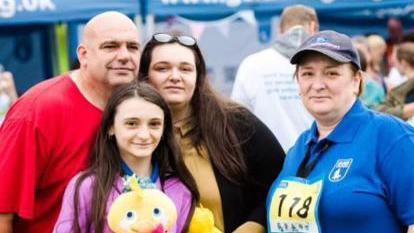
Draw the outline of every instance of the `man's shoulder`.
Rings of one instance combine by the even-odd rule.
[[[36,85],[31,88],[17,100],[17,102],[13,105],[9,111],[9,118],[14,119],[31,118],[35,115],[49,113],[57,112],[60,107],[64,108],[71,99],[67,94],[73,89],[73,84],[68,75],[64,75],[56,77],[44,81]]]
[[[46,80],[41,82],[37,84],[31,88],[24,94],[23,94],[21,98],[26,99],[32,99],[43,98],[47,99],[55,95],[62,95],[62,90],[63,90],[68,87],[73,83],[70,79],[69,75],[61,75]]]
[[[70,101],[71,99],[69,95],[76,90],[76,85],[71,79],[69,75],[63,75],[54,77],[44,81],[36,85],[30,89],[20,98],[24,102],[29,102],[35,105],[55,104],[63,102]]]
[[[242,61],[240,65],[240,69],[245,71],[248,70],[252,70],[253,72],[257,72],[262,73],[267,76],[269,74],[289,72],[289,73],[293,73],[294,67],[287,58],[271,47],[266,49],[259,51],[248,56]]]
[[[268,47],[270,48],[263,49],[255,53],[251,54],[244,59],[247,61],[261,61],[272,60],[270,61],[279,60],[284,60],[288,61],[288,59],[281,54],[275,49],[272,47]]]

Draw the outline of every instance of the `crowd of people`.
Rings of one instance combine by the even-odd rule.
[[[388,60],[382,58],[386,58],[387,44],[379,35],[371,35],[367,37],[358,37],[353,39],[353,42],[358,51],[361,61],[361,68],[364,73],[364,91],[360,98],[364,105],[372,109],[391,114],[413,125],[414,113],[414,106],[413,102],[414,96],[414,88],[413,84],[414,70],[414,62],[413,58],[414,52],[414,41],[406,40],[402,40],[397,44],[393,44],[392,49],[391,56]]]
[[[351,38],[335,31],[320,31],[317,13],[313,8],[301,5],[284,8],[280,21],[280,34],[272,47],[247,57],[240,65],[230,99],[220,94],[210,85],[205,60],[195,38],[181,33],[155,33],[145,45],[140,43],[138,29],[132,20],[119,12],[111,11],[97,15],[85,25],[83,37],[77,50],[80,68],[39,83],[18,99],[14,91],[0,89],[10,97],[8,111],[0,130],[0,233],[77,232],[111,233],[107,220],[108,209],[119,195],[131,190],[127,181],[134,177],[142,188],[156,188],[165,193],[175,204],[178,218],[172,233],[188,233],[195,208],[202,207],[211,212],[216,229],[224,233],[303,232],[310,233],[377,232],[414,233],[414,128],[408,124],[414,117],[414,42],[407,42],[396,35],[388,44],[378,35]],[[131,218],[134,222],[138,217],[129,212],[121,226],[128,233]],[[398,20],[392,19],[389,26],[396,34],[401,32]],[[386,76],[393,68],[401,76],[398,82]],[[156,209],[154,216],[159,217],[163,210]],[[135,232],[148,232],[141,228]]]

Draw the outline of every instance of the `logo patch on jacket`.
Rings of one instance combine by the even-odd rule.
[[[344,179],[346,176],[352,164],[353,159],[351,158],[349,159],[338,159],[331,171],[329,175],[329,180],[332,182],[338,182]]]

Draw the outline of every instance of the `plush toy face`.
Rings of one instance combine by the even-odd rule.
[[[111,230],[116,233],[164,233],[169,232],[175,226],[177,218],[177,213],[175,205],[169,197],[159,190],[155,189],[140,189],[139,191],[135,190],[120,195],[113,203],[108,214],[108,222]]]

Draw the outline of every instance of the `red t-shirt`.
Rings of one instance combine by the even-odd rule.
[[[86,100],[69,76],[61,76],[43,82],[32,88],[19,99],[10,109],[0,130],[0,213],[13,213],[17,215],[14,227],[14,233],[40,233],[51,232],[60,211],[63,194],[66,186],[73,176],[87,166],[92,149],[102,116],[102,111],[94,106]]]

